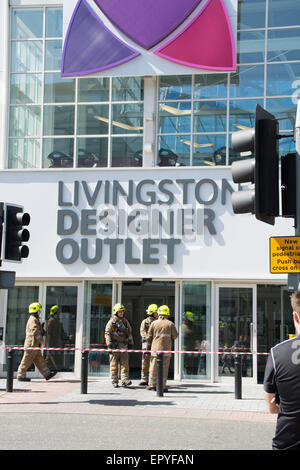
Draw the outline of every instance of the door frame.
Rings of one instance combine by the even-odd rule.
[[[219,302],[220,298],[219,293],[220,288],[247,288],[252,290],[252,321],[250,324],[250,347],[252,354],[252,362],[253,376],[245,379],[250,382],[257,383],[257,314],[257,288],[256,284],[247,283],[243,283],[229,282],[227,283],[222,282],[218,283],[215,283],[215,306],[214,310],[215,314],[215,320],[213,323],[215,324],[214,345],[214,351],[217,352],[219,351]],[[214,354],[213,379],[214,381],[218,382],[222,381],[223,377],[219,375],[219,369],[218,365],[219,361],[219,354]]]

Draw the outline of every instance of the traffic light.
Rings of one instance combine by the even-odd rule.
[[[28,226],[30,222],[30,216],[28,213],[24,213],[22,207],[10,204],[6,204],[4,209],[5,213],[4,218],[4,260],[11,261],[20,261],[24,258],[27,258],[29,254],[29,249],[27,245],[23,245],[23,242],[27,242],[30,237],[30,232],[23,226]]]
[[[232,203],[234,214],[250,213],[254,214],[258,220],[274,225],[275,219],[279,214],[279,163],[278,140],[278,122],[275,117],[257,104],[255,118],[255,127],[232,133],[232,148],[237,152],[251,152],[253,156],[249,159],[241,160],[232,163],[232,178],[235,183],[249,183],[254,184],[254,188],[247,190],[240,190],[232,194]]]

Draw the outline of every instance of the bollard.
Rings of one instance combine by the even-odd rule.
[[[241,355],[237,354],[238,355],[235,355],[234,363],[235,369],[235,398],[238,399],[242,399],[242,360]]]
[[[87,394],[88,376],[88,369],[89,355],[89,351],[82,351],[81,362],[81,394]]]
[[[164,361],[163,353],[157,353],[157,381],[156,386],[157,396],[162,397],[163,395],[163,359]]]
[[[6,391],[9,392],[13,392],[13,385],[14,365],[14,351],[13,349],[9,349],[8,351],[7,358],[7,376]]]

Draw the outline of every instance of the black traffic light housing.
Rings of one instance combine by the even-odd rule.
[[[232,193],[232,204],[234,213],[238,214],[247,213],[253,213],[257,219],[269,224],[274,225],[275,219],[279,214],[279,163],[278,140],[279,127],[278,122],[275,117],[257,104],[255,118],[255,128],[232,133],[232,147],[237,152],[251,152],[254,158],[236,161],[232,165],[232,175],[234,183],[249,183],[254,184],[254,188],[249,190],[240,191]]]
[[[28,226],[30,222],[30,215],[23,212],[23,207],[6,203],[4,210],[4,255],[3,259],[7,261],[19,261],[29,256],[29,250],[28,246],[23,244],[23,242],[27,242],[30,237],[30,232],[23,226]]]

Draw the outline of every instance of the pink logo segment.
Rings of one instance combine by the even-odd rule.
[[[184,65],[203,69],[228,71],[236,69],[235,52],[233,36],[229,18],[226,9],[222,0],[210,0],[192,22],[183,29],[180,33],[158,49],[154,53],[164,58]]]

